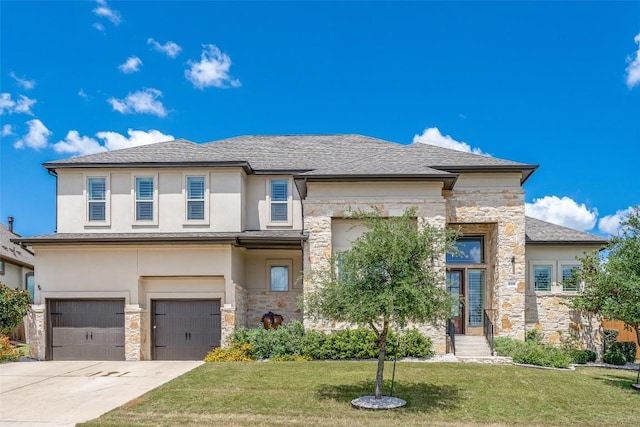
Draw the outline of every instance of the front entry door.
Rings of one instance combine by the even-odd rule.
[[[455,334],[464,334],[465,301],[464,282],[464,270],[451,270],[446,273],[446,282],[447,290],[452,296],[452,321],[454,322],[455,330]]]

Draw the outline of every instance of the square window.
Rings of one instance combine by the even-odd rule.
[[[289,266],[284,266],[272,265],[270,268],[270,276],[271,278],[270,283],[270,287],[271,291],[289,291]]]
[[[537,291],[551,291],[552,273],[552,266],[547,265],[543,266],[538,265],[533,267],[534,281],[534,289]]]
[[[446,253],[446,262],[452,264],[480,264],[484,263],[484,257],[483,244],[484,240],[482,236],[477,237],[463,237],[456,240],[455,245],[459,253],[454,254]]]

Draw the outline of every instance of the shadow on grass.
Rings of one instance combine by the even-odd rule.
[[[462,398],[460,388],[448,385],[439,385],[420,383],[400,384],[396,383],[394,390],[393,396],[407,401],[407,405],[403,409],[404,411],[417,412],[428,412],[444,410],[449,410],[457,408]],[[332,400],[348,404],[355,398],[374,394],[374,384],[369,381],[362,381],[354,384],[342,385],[328,385],[324,384],[317,390],[316,395],[319,399]],[[389,395],[390,389],[390,382],[385,381],[383,389],[383,395]]]
[[[632,385],[635,381],[635,377],[632,379],[623,376],[617,375],[609,374],[607,375],[603,375],[599,377],[595,377],[596,380],[603,382],[608,385],[616,387],[622,389],[626,390],[630,390]]]

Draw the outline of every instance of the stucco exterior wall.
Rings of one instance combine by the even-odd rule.
[[[27,273],[33,273],[33,269],[11,263],[11,261],[3,259],[4,267],[4,274],[0,274],[0,282],[6,286],[10,288],[17,289],[26,289],[26,277]]]
[[[270,175],[269,177],[259,176],[248,176],[246,180],[246,205],[245,218],[247,230],[287,229],[302,230],[302,204],[300,196],[290,176],[284,175]],[[291,220],[286,224],[275,224],[270,222],[270,179],[286,179],[290,181],[288,186]]]

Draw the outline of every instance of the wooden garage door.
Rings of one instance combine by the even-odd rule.
[[[220,346],[221,330],[220,307],[220,300],[156,300],[152,302],[154,347],[154,360],[201,360],[213,348]]]
[[[125,360],[124,307],[124,300],[48,300],[48,310],[50,339],[49,354],[51,360]]]

